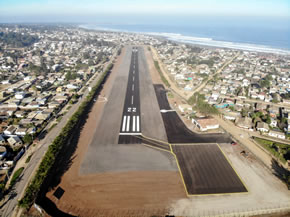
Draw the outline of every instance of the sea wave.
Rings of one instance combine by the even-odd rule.
[[[194,44],[202,45],[206,46],[219,47],[234,49],[252,51],[258,52],[273,53],[285,55],[290,55],[290,50],[287,50],[275,48],[267,46],[254,44],[244,43],[229,42],[225,41],[221,41],[215,40],[211,38],[203,38],[199,37],[185,36],[180,34],[170,33],[145,33],[147,34],[159,36],[163,36],[168,39],[171,40],[179,42]]]
[[[149,35],[156,36],[160,36],[176,42],[187,43],[206,46],[225,48],[235,49],[242,50],[257,52],[272,53],[283,55],[290,55],[290,50],[284,49],[275,48],[268,46],[255,44],[243,43],[233,42],[214,40],[213,38],[203,37],[188,36],[177,33],[161,32],[143,32],[129,31],[98,26],[96,25],[91,25],[87,24],[89,25],[81,25],[78,27],[89,29],[93,29],[97,30],[117,32],[136,33]]]

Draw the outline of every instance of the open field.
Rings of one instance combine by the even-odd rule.
[[[196,144],[192,145],[173,145],[173,150],[177,158],[183,177],[187,190],[188,195],[209,194],[217,194],[234,193],[247,192],[247,190],[219,148],[217,144]]]

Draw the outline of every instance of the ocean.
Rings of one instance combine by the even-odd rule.
[[[288,19],[274,20],[265,19],[253,20],[240,21],[225,22],[221,19],[214,22],[211,20],[207,20],[200,22],[200,18],[197,22],[164,24],[160,23],[155,24],[121,23],[111,23],[103,24],[105,23],[84,24],[79,26],[84,28],[102,30],[141,33],[162,36],[175,41],[210,46],[219,47],[223,47],[253,51],[267,52],[283,54],[290,54],[290,25]]]

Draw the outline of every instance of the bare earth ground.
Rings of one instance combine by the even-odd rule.
[[[135,216],[149,216],[153,215],[164,214],[171,203],[181,198],[186,197],[182,182],[177,171],[145,171],[111,172],[82,175],[79,174],[80,167],[85,157],[99,121],[101,117],[105,103],[103,99],[99,99],[95,104],[81,133],[77,149],[73,157],[73,162],[70,168],[63,176],[59,186],[66,191],[59,201],[52,195],[56,188],[46,194],[48,197],[55,202],[56,206],[63,211],[74,215],[87,216],[128,216],[129,214]],[[124,51],[117,61],[101,95],[108,97],[118,73],[118,69],[124,57]]]

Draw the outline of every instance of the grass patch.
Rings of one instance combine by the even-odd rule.
[[[51,131],[57,124],[58,123],[54,123],[49,129],[48,131]]]
[[[31,159],[32,155],[31,153],[27,158],[25,162],[25,163],[29,163]]]
[[[24,167],[22,167],[18,169],[14,174],[12,178],[10,183],[10,187],[14,186],[20,176],[24,169]]]
[[[286,163],[286,161],[290,159],[289,157],[290,155],[290,146],[286,144],[279,143],[274,141],[263,139],[255,137],[254,136],[254,140],[259,144],[271,153],[272,155],[280,160],[282,161],[280,162]]]
[[[62,116],[60,116],[57,118],[57,122],[60,122],[62,120]]]
[[[164,84],[168,87],[170,87],[170,85],[168,81],[164,76],[160,68],[158,61],[154,61],[155,68],[156,68],[159,73],[162,80]]]
[[[175,96],[171,93],[173,92],[168,92],[167,94],[168,98],[173,98]]]

